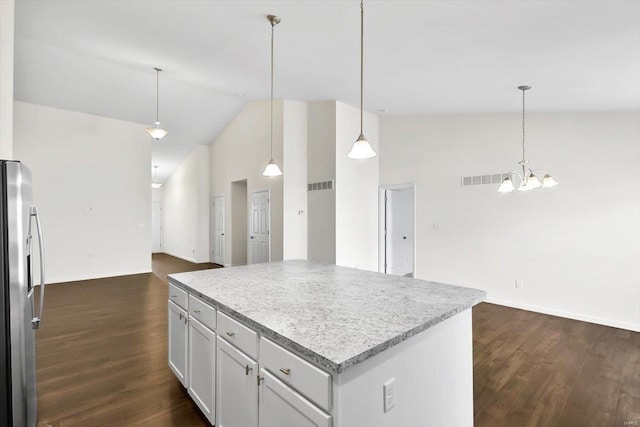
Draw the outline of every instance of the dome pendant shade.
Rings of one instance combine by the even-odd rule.
[[[154,179],[152,183],[151,184],[152,188],[157,189],[161,187],[162,185],[159,181],[158,183],[157,175],[157,171],[158,167],[156,164],[154,167]]]
[[[269,163],[266,166],[262,174],[263,176],[270,177],[280,176],[284,174],[283,173],[279,167],[272,158]]]
[[[352,147],[348,154],[348,158],[355,159],[368,159],[376,156],[376,152],[373,149],[368,141],[362,133],[360,135]]]
[[[148,134],[154,139],[156,140],[160,140],[170,133],[169,132],[169,131],[160,127],[160,122],[155,122],[156,126],[154,127],[149,127],[145,129]]]

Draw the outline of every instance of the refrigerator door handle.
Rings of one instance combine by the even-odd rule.
[[[34,315],[32,322],[33,329],[38,329],[40,325],[43,311],[45,287],[45,268],[44,247],[41,224],[39,214],[37,207],[32,206],[30,210],[30,216],[35,219],[39,245],[40,265],[40,298],[38,316]]]

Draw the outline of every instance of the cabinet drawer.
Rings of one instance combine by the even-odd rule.
[[[217,311],[217,329],[219,336],[223,338],[254,359],[257,359],[258,349],[258,336],[256,332],[252,330],[231,318]]]
[[[188,296],[187,292],[169,283],[169,300],[172,301],[179,306],[185,309],[188,309]]]
[[[188,298],[189,314],[191,317],[195,318],[203,324],[212,330],[216,329],[216,310],[212,307],[198,298],[190,294]]]
[[[326,410],[330,410],[331,402],[331,375],[321,370],[285,349],[264,338],[260,338],[260,362],[264,366],[278,378]]]

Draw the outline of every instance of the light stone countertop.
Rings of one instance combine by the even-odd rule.
[[[273,341],[334,373],[338,373],[369,358],[442,321],[477,304],[486,298],[486,293],[480,290],[388,275],[304,260],[287,261],[173,274],[169,275],[169,282],[182,288],[208,302],[218,310],[247,325]]]

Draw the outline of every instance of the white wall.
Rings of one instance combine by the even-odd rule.
[[[247,180],[247,189],[249,196],[253,191],[269,190],[271,203],[271,260],[276,261],[283,259],[283,177],[263,177],[262,173],[270,158],[269,131],[270,127],[269,102],[249,102],[213,143],[210,147],[211,183],[211,195],[225,196],[225,208],[226,232],[225,265],[231,265],[232,244],[234,240],[231,225],[232,221],[243,220],[247,218],[232,218],[232,203],[230,203],[231,183],[235,181]],[[283,162],[283,101],[278,100],[274,102],[274,159],[286,176],[288,167]]]
[[[15,2],[12,0],[2,0],[0,3],[0,159],[13,159],[13,107],[14,65],[14,18]]]
[[[356,268],[377,271],[378,253],[377,248],[378,206],[378,156],[365,160],[351,160],[346,156],[360,133],[360,109],[337,101],[310,102],[308,109],[308,183],[335,180],[335,189],[312,191],[308,193],[308,252],[310,260],[321,261]],[[378,117],[365,111],[364,118],[364,133],[376,151],[378,144]]]
[[[33,173],[34,201],[41,212],[45,243],[47,282],[51,283],[147,272],[151,271],[151,234],[150,230],[151,202],[149,171],[151,167],[151,142],[145,132],[143,125],[31,104],[16,102],[14,106],[14,156],[27,165]]]
[[[164,191],[163,187],[159,187],[161,188],[151,188],[152,200],[152,202],[163,202],[164,198]]]
[[[309,103],[308,108],[307,181],[311,183],[335,180],[336,176],[336,165],[335,161],[336,151],[336,101],[324,101]],[[307,200],[308,204],[308,260],[335,263],[336,259],[336,252],[335,248],[336,240],[335,230],[336,214],[335,189],[308,192]]]
[[[307,259],[307,113],[307,104],[302,102],[284,100],[283,105],[283,167],[287,169],[283,177],[283,259]]]
[[[520,158],[521,123],[519,115],[389,116],[381,119],[380,179],[382,185],[416,182],[416,271],[419,278],[479,288],[487,291],[490,300],[512,306],[636,330],[640,329],[640,166],[640,119],[637,113],[563,114],[530,114],[527,118],[527,155],[533,168],[546,168],[561,183],[557,188],[526,193],[497,194],[496,185],[460,186],[461,176],[503,173],[515,169]],[[524,290],[515,289],[515,279],[524,281]],[[433,223],[440,223],[440,231],[434,231]]]
[[[337,101],[336,106],[336,229],[336,264],[344,266],[374,271],[378,271],[378,204],[379,156],[364,160],[356,160],[346,157],[360,132],[360,109]],[[363,132],[375,151],[378,152],[378,116],[364,112]]]
[[[164,221],[164,252],[171,255],[196,263],[209,262],[209,203],[210,174],[209,163],[209,146],[197,146],[176,170],[168,181],[163,185]]]

